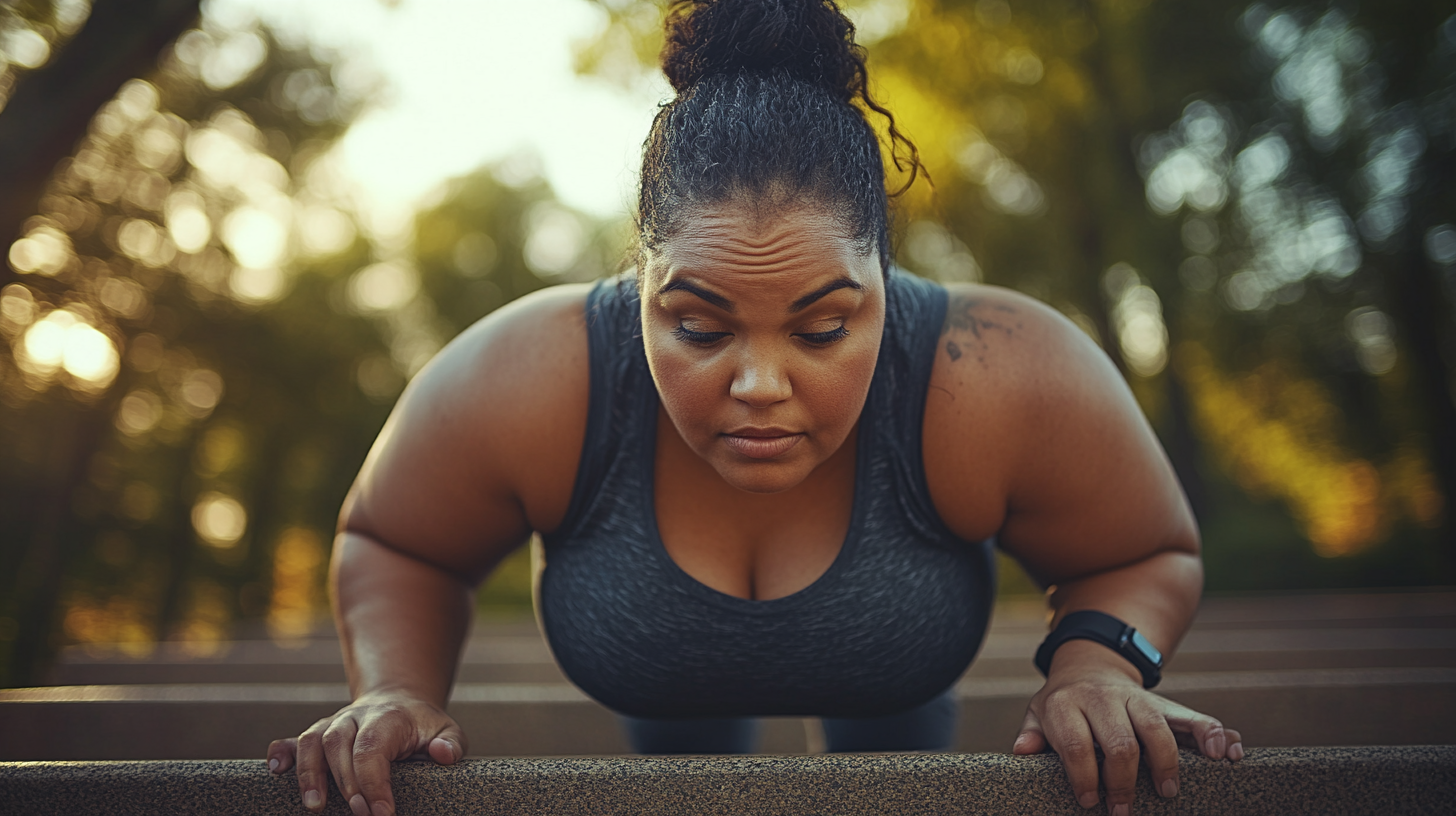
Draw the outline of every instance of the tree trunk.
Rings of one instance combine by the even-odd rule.
[[[33,215],[54,166],[73,152],[97,110],[109,100],[127,80],[151,72],[161,51],[197,20],[200,0],[94,0],[90,16],[75,37],[46,65],[21,77],[9,102],[0,113],[0,251],[5,251],[19,237],[24,221]],[[0,262],[0,287],[14,279],[14,272]]]
[[[1385,275],[1397,324],[1402,335],[1402,351],[1409,356],[1412,372],[1411,383],[1426,423],[1431,461],[1445,502],[1440,535],[1451,563],[1456,563],[1456,404],[1453,400],[1451,366],[1444,353],[1450,342],[1450,305],[1431,265],[1424,256],[1422,242],[1418,239],[1409,240],[1399,254],[1389,258],[1390,265]]]

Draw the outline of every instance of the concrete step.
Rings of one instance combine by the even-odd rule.
[[[448,768],[425,762],[397,763],[391,781],[399,812],[421,816],[482,814],[684,816],[787,816],[794,813],[843,816],[999,813],[1068,816],[1106,812],[1078,807],[1056,756],[1015,757],[1002,754],[923,754],[595,759],[518,759],[468,760]],[[1156,796],[1146,769],[1140,771],[1134,811],[1143,816],[1172,814],[1311,815],[1368,813],[1447,814],[1456,795],[1456,748],[1446,746],[1399,747],[1251,749],[1240,763],[1206,761],[1186,751],[1180,755],[1180,794],[1172,800]],[[121,816],[185,813],[275,814],[302,812],[293,775],[270,776],[260,760],[236,761],[0,764],[0,812],[44,816],[99,813]],[[335,788],[330,790],[324,814],[341,816],[349,812]]]
[[[0,760],[70,760],[258,757],[273,738],[296,733],[349,701],[343,685],[214,685],[95,686],[0,690]],[[1212,714],[1242,731],[1249,746],[1446,743],[1456,734],[1456,668],[1405,668],[1171,674],[1158,691],[1194,709]],[[614,715],[567,684],[465,684],[456,689],[449,709],[467,731],[472,755],[490,756],[613,754],[628,751]],[[965,680],[956,687],[962,708],[958,751],[1009,751],[1031,696],[1041,687],[1037,678],[983,678]],[[769,718],[761,751],[782,754],[805,753],[822,745],[814,720]]]
[[[300,641],[242,640],[213,644],[201,655],[193,644],[164,643],[145,655],[130,657],[124,647],[114,644],[92,644],[63,648],[47,679],[49,685],[94,685],[142,683],[282,683],[291,682],[314,683],[344,682],[342,650],[336,637],[319,637]],[[487,633],[467,640],[456,682],[497,682],[510,683],[565,682],[535,624],[488,623],[477,626]]]
[[[1397,667],[1456,667],[1456,629],[1412,628],[1318,629],[1194,629],[1169,664],[1168,671],[1211,671]],[[341,652],[336,639],[311,641],[289,650],[267,641],[248,641],[220,644],[215,655],[197,658],[174,645],[144,659],[122,659],[103,651],[99,658],[76,649],[54,667],[49,681],[55,685],[246,683],[345,683]],[[531,636],[481,637],[469,641],[457,679],[458,683],[541,683],[566,682],[541,637]],[[1037,676],[1030,658],[1044,635],[1040,630],[1018,631],[1001,628],[991,631],[967,677]]]

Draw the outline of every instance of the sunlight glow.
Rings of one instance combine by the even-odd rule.
[[[0,58],[27,69],[35,69],[45,64],[50,57],[51,49],[45,38],[36,31],[21,23],[6,31],[0,33]]]
[[[408,216],[421,199],[445,180],[519,152],[539,153],[544,174],[563,203],[599,217],[623,215],[634,187],[641,146],[660,101],[670,93],[664,79],[654,76],[648,86],[631,92],[575,75],[573,43],[589,38],[607,22],[603,8],[583,0],[535,0],[531,2],[430,0],[391,3],[351,0],[213,0],[205,13],[223,23],[243,27],[256,17],[278,28],[280,36],[349,54],[363,54],[388,85],[391,93],[373,105],[337,146],[347,175],[362,188],[364,208],[373,228],[406,229]],[[905,3],[883,0],[874,15],[886,34],[899,25]],[[302,114],[307,91],[300,79],[294,87]]]
[[[289,233],[287,225],[269,213],[256,207],[244,206],[234,211],[223,220],[222,235],[224,243],[241,265],[253,268],[265,268],[277,265],[285,255]]]
[[[110,338],[90,325],[73,312],[63,309],[54,311],[29,327],[17,349],[17,362],[24,370],[47,379],[62,369],[81,381],[81,385],[93,388],[100,388],[110,384],[119,370],[119,357],[116,347]]]
[[[41,226],[31,231],[24,237],[14,242],[9,249],[8,258],[11,266],[18,272],[54,276],[64,269],[74,254],[69,238],[64,232],[49,226]]]

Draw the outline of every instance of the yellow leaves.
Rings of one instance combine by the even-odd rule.
[[[189,585],[181,626],[172,635],[170,640],[176,642],[183,654],[192,657],[211,657],[217,655],[222,649],[231,620],[231,610],[224,587],[212,581],[198,578]]]
[[[608,17],[597,34],[575,45],[575,69],[578,74],[602,78],[620,87],[629,89],[641,82],[655,69],[664,42],[661,6],[656,2],[634,2],[603,5]]]
[[[876,77],[872,92],[876,101],[894,114],[897,128],[916,144],[922,161],[934,179],[947,178],[955,171],[955,153],[966,130],[966,124],[957,106],[949,104],[916,77],[899,70],[881,70]],[[922,181],[910,189],[900,200],[901,211],[908,220],[932,213],[932,187]],[[886,148],[885,155],[887,188],[894,190],[902,187],[908,175],[895,167]],[[889,146],[888,121],[872,112],[869,117],[883,144]]]
[[[1091,93],[1088,80],[1073,64],[1061,59],[1048,60],[1043,85],[1049,96],[1058,106],[1079,114],[1088,110]]]
[[[1383,468],[1350,453],[1338,441],[1343,419],[1339,408],[1321,384],[1298,374],[1280,360],[1268,360],[1249,373],[1233,375],[1217,370],[1208,351],[1190,340],[1178,348],[1178,362],[1194,404],[1195,419],[1212,449],[1240,486],[1253,495],[1273,496],[1285,502],[1318,553],[1329,558],[1357,553],[1377,542],[1394,519],[1403,516],[1430,527],[1440,519],[1441,498],[1423,455],[1414,448],[1404,448]]]
[[[1433,528],[1439,526],[1443,519],[1444,504],[1442,496],[1425,455],[1418,448],[1407,446],[1400,449],[1385,470],[1388,500],[1403,511],[1405,515],[1422,527]]]
[[[104,601],[83,596],[73,598],[67,609],[63,623],[63,629],[70,640],[86,646],[88,652],[101,655],[115,650],[129,657],[139,658],[151,654],[155,646],[153,634],[150,605],[131,595],[118,594]]]
[[[323,538],[315,530],[299,527],[290,527],[280,535],[274,554],[273,584],[271,601],[267,616],[267,626],[271,636],[277,641],[285,645],[297,643],[311,632],[315,618],[323,607],[322,571],[326,558]]]

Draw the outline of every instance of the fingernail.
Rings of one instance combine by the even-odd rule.
[[[1234,761],[1238,761],[1242,759],[1244,755],[1244,751],[1242,747],[1241,743],[1234,743],[1234,745],[1230,748],[1229,753],[1230,758]]]
[[[355,794],[349,801],[349,805],[351,810],[355,816],[371,816],[367,802],[361,794]]]
[[[1094,792],[1089,792],[1079,797],[1078,801],[1081,807],[1088,809],[1096,807],[1099,802],[1099,796]]]
[[[1164,781],[1161,786],[1161,794],[1166,798],[1172,798],[1176,796],[1178,792],[1178,784],[1176,780],[1170,778]]]
[[[1221,733],[1208,738],[1206,745],[1206,756],[1213,758],[1221,758],[1224,754],[1225,746],[1226,748],[1225,738]]]
[[[392,816],[393,811],[386,802],[378,801],[372,807],[372,816]]]
[[[306,808],[311,809],[318,808],[321,804],[321,797],[318,791],[314,790],[308,790],[303,795],[303,803]]]
[[[280,764],[276,757],[268,760],[268,766],[270,773],[276,773]]]
[[[1114,806],[1111,811],[1111,816],[1129,816],[1130,812],[1129,804],[1123,803]]]

